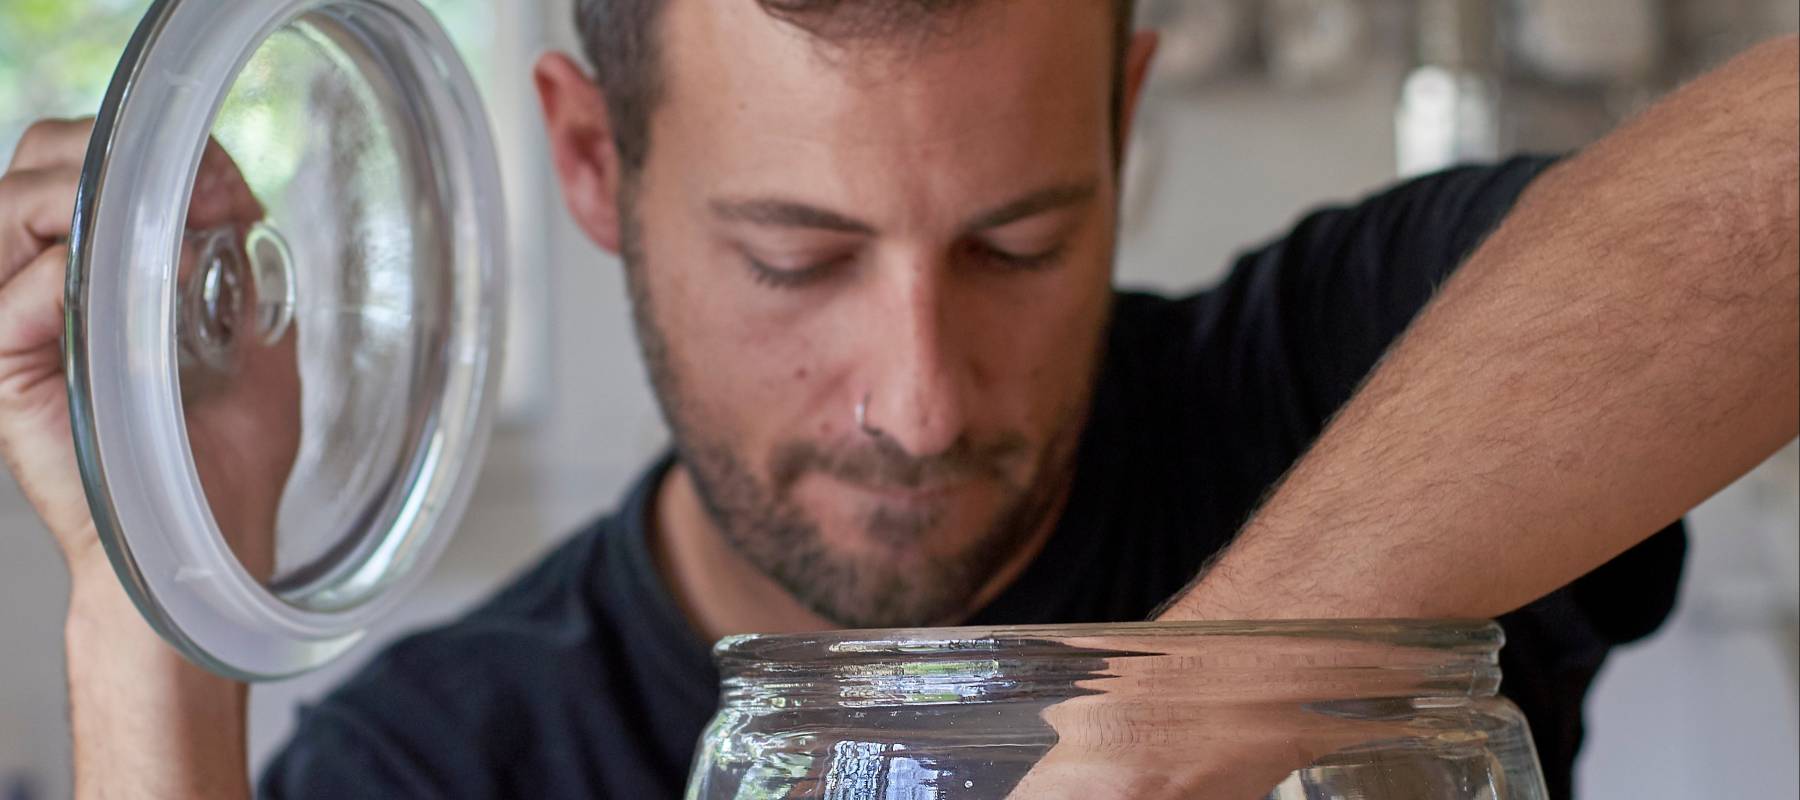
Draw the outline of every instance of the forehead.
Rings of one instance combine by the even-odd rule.
[[[763,11],[754,0],[677,0],[668,7],[662,30],[665,96],[652,125],[652,163],[660,149],[683,160],[684,171],[721,182],[768,183],[876,184],[889,194],[901,183],[924,184],[934,176],[954,186],[918,186],[920,197],[993,185],[1003,187],[1056,171],[1096,171],[1110,159],[1113,64],[1109,3],[1097,0],[983,0],[924,23],[929,29],[901,29],[881,38],[826,42]]]

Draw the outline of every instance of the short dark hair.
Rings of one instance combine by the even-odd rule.
[[[576,0],[574,21],[585,53],[605,95],[614,141],[627,177],[636,176],[648,156],[650,117],[665,95],[657,27],[667,0]],[[942,20],[946,14],[986,0],[755,0],[765,12],[822,39],[839,42],[890,37],[901,30],[922,30],[922,24]],[[1125,61],[1132,31],[1134,0],[1103,0],[1113,5],[1114,84],[1111,110],[1115,139],[1122,137]],[[1114,141],[1115,155],[1122,151],[1123,142]]]

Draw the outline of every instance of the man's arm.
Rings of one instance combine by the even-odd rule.
[[[1800,107],[1795,38],[1765,44],[1668,97],[1635,121],[1534,181],[1508,219],[1446,285],[1221,557],[1162,614],[1163,619],[1295,617],[1491,617],[1515,609],[1589,571],[1666,525],[1779,448],[1800,430]]]
[[[245,687],[189,665],[151,629],[126,595],[97,538],[78,471],[70,425],[61,340],[71,215],[93,121],[45,121],[29,127],[0,181],[0,455],[52,535],[68,566],[71,586],[65,640],[74,753],[75,793],[78,797],[212,798],[248,796],[244,736]],[[265,403],[261,393],[273,383],[238,382],[248,388],[229,393],[199,394],[185,407],[190,437],[215,436],[257,422],[256,461],[246,464],[208,458],[195,461],[229,542],[247,568],[264,575],[274,564],[270,520],[297,443],[298,422],[283,413],[292,403]],[[249,223],[263,213],[221,148],[211,147],[204,156],[188,222],[196,228]],[[239,448],[212,448],[213,455],[234,456]],[[263,348],[264,371],[275,362]],[[292,364],[291,334],[285,350]]]
[[[141,618],[103,558],[71,563],[71,593],[66,640],[76,797],[199,798],[249,798],[246,735],[247,687],[196,668],[160,639]]]

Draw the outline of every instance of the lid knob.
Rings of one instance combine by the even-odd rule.
[[[178,326],[179,350],[183,372],[205,369],[219,374],[230,372],[237,346],[247,336],[262,345],[274,345],[286,332],[292,320],[295,291],[290,251],[284,239],[272,226],[258,221],[241,238],[237,226],[227,226],[190,233],[183,253],[196,253],[195,267],[182,269]]]

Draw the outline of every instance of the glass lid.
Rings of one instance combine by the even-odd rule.
[[[342,653],[428,569],[459,518],[481,458],[494,406],[501,328],[504,213],[494,146],[472,81],[436,20],[413,0],[159,0],[140,24],[112,81],[88,151],[71,238],[66,341],[72,419],[81,469],[100,539],[136,603],[161,634],[195,661],[232,678],[263,679],[304,672]]]

